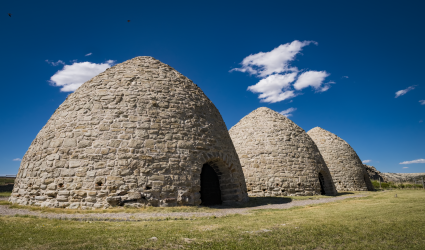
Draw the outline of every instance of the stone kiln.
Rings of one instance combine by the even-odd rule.
[[[363,164],[353,148],[345,141],[334,134],[319,127],[317,127],[308,131],[308,135],[312,138],[318,147],[332,175],[336,187],[338,191],[370,191],[374,190],[368,174],[363,166]]]
[[[214,105],[194,83],[169,66],[151,57],[137,57],[112,67],[85,83],[66,99],[55,112],[32,143],[22,160],[10,201],[22,205],[33,205],[49,207],[88,208],[100,208],[115,205],[139,206],[143,205],[164,206],[211,204],[242,202],[248,199],[244,177],[239,160],[225,125],[219,112]],[[203,187],[209,183],[215,183],[212,187]]]
[[[261,107],[247,115],[229,130],[230,135],[240,158],[246,181],[249,194],[255,196],[317,195],[319,194],[336,195],[337,193],[329,171],[318,149],[306,132],[286,117],[268,108]]]

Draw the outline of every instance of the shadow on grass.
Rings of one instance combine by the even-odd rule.
[[[239,208],[254,207],[272,204],[284,204],[289,203],[293,201],[293,199],[289,197],[249,197],[249,201],[245,203],[241,204],[237,204],[230,206],[216,206],[213,208]]]
[[[347,195],[355,194],[355,193],[347,191],[343,192],[338,192],[337,196],[336,194],[335,197]],[[331,197],[330,195],[329,197]]]
[[[240,208],[258,207],[259,206],[277,204],[284,204],[289,203],[295,200],[314,200],[328,198],[337,197],[356,194],[353,192],[339,192],[337,195],[333,196],[320,195],[314,196],[297,196],[287,197],[289,196],[283,197],[249,197],[249,201],[245,203],[239,204],[225,205],[203,206],[200,207],[206,207],[216,209]]]

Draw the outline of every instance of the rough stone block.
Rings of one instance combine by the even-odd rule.
[[[16,204],[29,204],[35,200],[28,195],[44,196],[46,200],[35,201],[37,205],[44,206],[91,209],[111,206],[107,201],[109,196],[123,195],[123,199],[132,199],[139,200],[139,194],[146,191],[146,205],[157,206],[177,206],[177,201],[164,199],[174,199],[177,195],[177,190],[183,189],[188,192],[179,198],[178,205],[198,205],[200,201],[198,196],[201,189],[200,174],[205,163],[214,165],[216,173],[223,182],[223,194],[230,187],[229,182],[236,182],[238,196],[234,200],[240,202],[247,200],[246,189],[240,164],[224,123],[217,109],[195,84],[170,67],[150,57],[138,57],[117,65],[92,79],[77,91],[71,94],[50,118],[47,125],[41,130],[26,153],[21,165],[17,183],[23,184],[21,196],[18,187],[12,195]],[[53,194],[53,192],[71,191],[71,195],[63,193]],[[183,177],[176,180],[168,175]],[[28,187],[28,183],[33,183],[33,187]],[[142,203],[130,203],[135,206]],[[177,161],[169,161],[170,157]],[[55,189],[51,189],[54,185],[58,185]],[[115,205],[120,201],[117,197]]]
[[[64,138],[63,145],[61,146],[68,148],[72,148],[77,146],[77,140],[74,138],[66,138],[65,140]]]

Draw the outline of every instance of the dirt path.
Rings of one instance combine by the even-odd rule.
[[[358,194],[349,196],[325,198],[314,200],[296,200],[282,204],[275,204],[243,208],[239,208],[217,207],[217,210],[209,212],[167,212],[169,213],[159,212],[133,213],[94,213],[84,214],[48,213],[36,211],[32,211],[25,209],[13,209],[6,205],[0,205],[0,216],[5,216],[26,215],[44,218],[68,220],[80,220],[84,221],[88,220],[93,221],[141,221],[150,220],[181,219],[196,219],[196,217],[220,217],[232,214],[244,214],[248,213],[252,210],[263,209],[286,209],[297,206],[302,206],[325,203],[333,202],[349,198],[364,197],[364,194]]]

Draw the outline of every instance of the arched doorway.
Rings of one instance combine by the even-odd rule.
[[[324,189],[325,183],[324,178],[322,174],[323,173],[319,173],[319,177],[320,189],[320,193],[321,195],[325,195],[326,194],[325,191],[325,187]]]
[[[201,175],[201,191],[200,189],[201,198],[200,196],[201,201],[201,205],[209,206],[212,205],[218,205],[222,204],[221,193],[219,179],[216,172],[215,171],[208,163],[205,163],[202,168]]]

